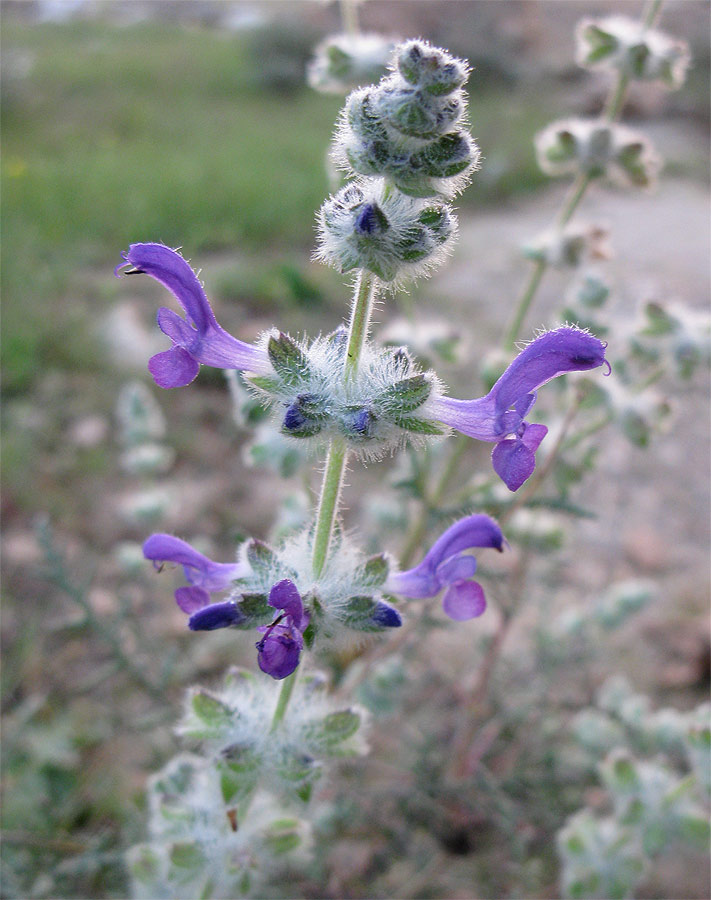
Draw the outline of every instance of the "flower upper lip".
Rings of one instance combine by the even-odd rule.
[[[146,273],[171,291],[185,312],[185,320],[170,308],[162,307],[158,310],[157,321],[160,328],[171,340],[173,347],[152,357],[147,366],[158,385],[165,388],[181,386],[190,383],[198,374],[200,363],[220,368],[244,370],[265,375],[272,370],[265,348],[238,340],[228,333],[218,323],[199,279],[187,261],[175,250],[158,243],[136,243],[124,254],[125,262],[115,270],[116,275]]]
[[[387,589],[414,599],[432,597],[446,587],[443,604],[446,613],[456,620],[464,620],[480,615],[486,606],[483,590],[479,584],[471,580],[476,570],[476,559],[461,552],[475,547],[492,548],[502,551],[506,542],[497,523],[487,515],[476,514],[461,519],[444,532],[417,566],[407,571],[390,575],[386,584]]]
[[[532,474],[535,464],[535,451],[546,433],[545,425],[530,425],[524,420],[535,402],[539,388],[557,376],[576,371],[585,371],[604,365],[610,368],[605,356],[606,344],[588,332],[573,326],[562,326],[539,336],[522,350],[484,397],[468,400],[439,397],[432,402],[432,417],[475,439],[497,443],[493,453],[494,468],[511,490],[516,490]],[[505,440],[510,435],[515,437],[511,440]]]

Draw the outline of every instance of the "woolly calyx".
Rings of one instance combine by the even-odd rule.
[[[340,328],[331,335],[318,338],[309,345],[298,343],[287,335],[275,334],[269,338],[267,348],[274,374],[266,377],[253,377],[246,381],[272,405],[281,422],[281,433],[291,437],[324,440],[334,436],[344,438],[351,449],[364,458],[377,458],[398,448],[408,441],[418,445],[429,439],[443,435],[447,432],[433,421],[428,409],[440,394],[440,384],[434,373],[421,371],[401,348],[377,348],[370,344],[364,346],[357,375],[345,382],[342,375],[346,345]]]
[[[241,617],[239,628],[246,629],[257,628],[264,636],[257,644],[260,668],[278,680],[291,673],[298,666],[301,649],[347,645],[359,634],[376,633],[402,625],[400,614],[383,593],[389,570],[389,561],[382,553],[365,559],[337,532],[327,566],[318,578],[314,578],[312,563],[312,530],[305,530],[275,548],[251,539],[243,549],[243,563],[249,566],[249,574],[242,578],[230,597]]]
[[[335,163],[355,175],[383,176],[400,191],[413,197],[453,196],[461,191],[478,165],[479,151],[471,136],[461,127],[466,111],[466,99],[462,89],[469,72],[467,64],[421,41],[409,41],[396,49],[394,72],[376,85],[353,92],[348,98],[334,142],[333,155]]]
[[[439,201],[418,200],[388,189],[383,179],[370,179],[348,185],[324,203],[318,214],[318,248],[314,256],[344,273],[357,269],[368,270],[385,283],[398,284],[428,272],[440,264],[451,250],[456,236],[457,221],[450,207]]]

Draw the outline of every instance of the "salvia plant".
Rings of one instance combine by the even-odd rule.
[[[580,711],[573,722],[573,733],[585,755],[585,763],[596,772],[608,798],[608,813],[604,816],[585,806],[569,818],[556,837],[562,866],[561,883],[565,898],[630,898],[651,867],[676,852],[684,842],[706,848],[709,840],[709,775],[711,771],[711,709],[707,702],[684,714],[674,709],[652,710],[649,698],[635,693],[625,678],[609,678],[600,688],[594,706]]]
[[[590,182],[608,179],[629,187],[650,187],[661,163],[647,139],[617,122],[628,81],[640,77],[679,87],[689,58],[683,45],[653,30],[660,4],[652,3],[640,24],[617,17],[582,21],[577,33],[579,64],[613,71],[611,98],[599,119],[556,121],[535,139],[539,164],[550,175],[574,177],[571,191],[555,224],[523,248],[533,267],[500,349],[477,348],[486,392],[455,399],[431,365],[455,359],[460,333],[438,332],[438,341],[420,341],[412,324],[404,328],[408,348],[393,326],[378,338],[371,327],[373,305],[440,266],[456,244],[457,218],[451,203],[475,175],[482,157],[467,123],[468,63],[420,39],[393,43],[354,31],[327,39],[318,49],[308,77],[318,90],[349,90],[333,139],[331,157],[346,181],[318,210],[316,258],[352,278],[353,292],[348,320],[329,333],[297,338],[274,326],[252,343],[235,338],[220,325],[197,274],[180,252],[160,243],[132,243],[116,274],[146,275],[162,285],[183,311],[160,307],[157,322],[171,345],[147,362],[156,385],[165,389],[187,386],[205,365],[226,371],[238,427],[258,429],[246,458],[290,476],[316,461],[323,474],[315,509],[298,498],[270,538],[248,537],[228,560],[213,560],[178,536],[158,532],[146,539],[142,554],[160,571],[167,565],[181,567],[184,581],[174,596],[191,632],[228,628],[245,633],[254,646],[254,671],[232,669],[218,688],[191,687],[177,732],[188,747],[148,782],[149,840],[130,851],[129,861],[136,897],[228,897],[259,893],[270,878],[309,848],[314,791],[334,760],[366,752],[366,709],[330,691],[328,678],[319,672],[337,654],[346,659],[379,636],[393,657],[375,667],[360,696],[373,696],[399,681],[396,631],[406,625],[409,611],[438,596],[446,617],[464,623],[485,613],[487,574],[478,574],[476,554],[486,560],[516,544],[542,554],[560,546],[564,535],[558,518],[524,506],[551,470],[556,477],[558,509],[574,509],[568,491],[593,464],[589,437],[618,420],[636,443],[646,443],[657,415],[646,393],[669,358],[685,378],[709,356],[708,345],[688,309],[653,304],[645,307],[608,379],[605,308],[612,290],[604,275],[586,266],[609,256],[605,227],[570,221]],[[372,519],[381,532],[359,536],[346,530],[340,517],[346,468],[398,454],[396,501],[370,497]],[[575,273],[558,324],[532,335],[522,326],[542,277],[549,266]],[[132,387],[122,402],[135,411],[126,432],[126,451],[135,466],[158,465],[162,433],[148,426],[148,405]],[[600,606],[596,627],[612,628],[650,599],[645,585],[611,592]],[[491,446],[491,469],[481,473],[461,472],[461,497],[445,508],[444,492],[459,466],[468,438]],[[585,372],[572,389],[547,388],[544,394],[568,407],[544,426],[536,417],[537,392],[555,378]],[[618,821],[600,826],[587,817],[576,845],[604,855],[615,842]],[[637,877],[637,849],[623,845],[616,864],[627,882]],[[406,532],[400,562],[387,549],[382,526]],[[692,800],[682,799],[673,808],[681,831],[697,813]],[[389,70],[376,84],[363,86],[363,76],[381,64],[388,46]],[[565,884],[571,883],[571,841],[561,836]],[[590,419],[572,434],[572,419],[583,408]],[[624,756],[606,762],[610,785]],[[653,780],[640,762],[634,783]],[[676,783],[670,773],[654,802]],[[579,627],[561,620],[558,633]],[[144,425],[134,414],[144,404]],[[457,432],[450,454],[446,438]]]

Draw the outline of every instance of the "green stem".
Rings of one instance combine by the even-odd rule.
[[[579,430],[572,436],[566,440],[563,446],[563,450],[569,450],[574,448],[584,440],[606,427],[614,418],[612,413],[608,412],[603,416],[584,428]]]
[[[561,228],[569,222],[580,203],[593,177],[588,173],[580,173],[575,180],[572,185],[567,198],[558,216],[557,223]]]
[[[330,443],[319,501],[314,538],[312,559],[314,575],[317,579],[322,574],[328,554],[329,547],[338,509],[340,493],[347,460],[347,450],[343,440],[335,439]]]
[[[656,23],[661,13],[661,11],[664,0],[649,0],[646,10],[643,15],[643,23],[645,28],[652,28]]]
[[[513,319],[504,339],[504,348],[509,351],[514,350],[516,340],[524,320],[527,314],[547,267],[546,263],[542,260],[535,263],[528,281],[519,299]]]
[[[376,279],[365,270],[361,270],[356,284],[354,300],[349,327],[349,336],[344,367],[344,374],[345,380],[354,377],[358,369],[361,353],[367,336],[375,290]]]
[[[283,680],[279,696],[272,720],[270,732],[274,732],[278,727],[285,715],[293,690],[295,686],[299,669],[298,668]]]
[[[359,30],[357,8],[357,0],[341,0],[340,7],[342,24],[344,32],[352,36],[358,35]]]
[[[614,90],[610,96],[603,112],[603,118],[610,122],[614,121],[620,114],[623,108],[630,79],[627,74],[621,72]]]
[[[318,507],[312,559],[314,575],[317,579],[322,574],[327,558],[332,534],[338,511],[340,494],[347,461],[348,452],[344,440],[335,437],[330,443]],[[376,285],[376,279],[368,272],[361,270],[356,283],[349,327],[347,347],[343,372],[344,382],[354,378],[357,373],[363,348],[367,338]]]

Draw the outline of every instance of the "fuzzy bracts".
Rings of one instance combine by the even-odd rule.
[[[409,41],[396,48],[391,73],[376,85],[356,90],[348,96],[333,142],[332,159],[355,180],[326,201],[319,212],[317,258],[345,273],[357,268],[369,271],[385,284],[396,285],[431,271],[449,254],[456,236],[457,224],[453,211],[443,202],[461,192],[478,166],[479,150],[464,125],[466,118],[466,97],[462,89],[470,73],[466,63],[422,41]]]

